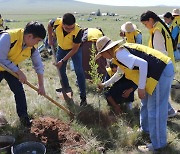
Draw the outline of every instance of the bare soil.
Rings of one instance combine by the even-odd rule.
[[[85,147],[86,143],[80,133],[76,132],[70,128],[70,124],[65,123],[58,119],[55,119],[51,117],[40,117],[42,118],[34,119],[33,122],[30,132],[31,137],[35,138],[45,144],[45,145],[47,149],[47,153],[53,153],[53,154],[57,153],[61,153],[61,152],[70,154],[77,153],[78,153],[79,149],[84,150],[85,150]],[[29,135],[28,139],[30,137]]]

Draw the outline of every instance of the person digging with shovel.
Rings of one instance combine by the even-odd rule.
[[[39,52],[36,48],[36,45],[45,38],[46,34],[46,30],[42,24],[36,21],[35,22],[31,21],[26,25],[24,29],[20,28],[21,29],[14,29],[0,32],[0,63],[8,68],[18,75],[18,79],[6,71],[1,67],[0,68],[0,82],[4,79],[6,80],[10,88],[10,89],[14,94],[16,105],[16,107],[17,113],[20,119],[21,124],[27,127],[31,126],[31,122],[27,112],[27,105],[25,93],[23,87],[22,83],[23,84],[27,83],[27,79],[25,75],[18,66],[20,63],[26,59],[31,58],[32,60],[33,65],[38,77],[38,83],[39,85],[38,90],[38,94],[43,95],[45,95],[43,76],[44,69]]]
[[[80,92],[80,100],[81,98],[80,106],[85,106],[87,105],[86,96],[86,88],[85,77],[82,65],[82,49],[80,45],[81,45],[82,33],[82,29],[76,24],[76,20],[73,14],[69,13],[63,14],[63,18],[56,18],[54,21],[53,19],[49,21],[48,28],[48,37],[49,45],[53,46],[52,36],[52,32],[54,28],[56,34],[58,47],[57,52],[57,63],[56,65],[60,71],[62,84],[63,89],[59,89],[59,92],[65,91],[65,93],[72,93],[72,90],[69,84],[68,78],[66,73],[66,69],[68,58],[72,58],[73,63],[77,79]]]

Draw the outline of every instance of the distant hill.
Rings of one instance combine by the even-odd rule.
[[[92,11],[97,11],[97,9],[99,9],[103,12],[105,12],[110,11],[108,12],[113,12],[116,10],[117,14],[119,12],[129,14],[127,13],[132,13],[132,11],[139,12],[141,12],[148,9],[154,10],[161,11],[161,8],[165,9],[163,8],[165,7],[150,7],[152,8],[146,7],[134,7],[114,6],[110,6],[91,4],[85,3],[72,0],[0,0],[0,13],[3,14],[48,14],[52,14],[66,12],[75,12],[84,13]],[[171,7],[169,11],[173,10],[172,9]]]

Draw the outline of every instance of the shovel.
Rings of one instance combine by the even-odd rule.
[[[74,113],[73,113],[69,110],[63,106],[58,103],[50,97],[49,96],[45,94],[46,95],[42,95],[54,104],[63,110],[72,118],[74,118]],[[12,75],[17,78],[18,78],[18,75],[17,74],[13,72],[8,68],[2,64],[0,62],[0,66],[3,68]],[[26,83],[28,86],[36,91],[38,91],[38,88],[37,88],[27,81],[27,83]]]
[[[61,86],[62,87],[60,92],[57,91],[57,93],[60,98],[65,100],[68,101],[72,98],[72,92],[65,92],[64,83],[63,85],[61,74],[58,68],[56,66],[58,74]],[[55,63],[57,63],[55,51],[53,46],[51,46],[51,48],[53,55]]]

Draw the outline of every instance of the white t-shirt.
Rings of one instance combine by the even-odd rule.
[[[140,89],[144,89],[146,84],[147,73],[148,69],[148,65],[147,61],[132,54],[124,48],[120,48],[122,49],[118,49],[120,50],[116,52],[116,57],[118,60],[120,62],[130,69],[132,69],[136,66],[139,67],[139,79],[138,88]]]

